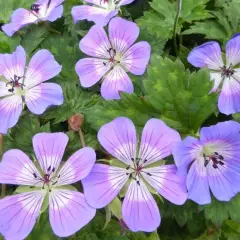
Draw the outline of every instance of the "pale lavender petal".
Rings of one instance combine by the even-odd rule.
[[[218,102],[218,107],[220,112],[225,114],[228,115],[235,113],[240,112],[240,84],[239,80],[234,78],[234,74],[232,77],[228,78],[225,79],[222,88],[222,90],[219,97]]]
[[[211,81],[214,81],[214,85],[211,91],[209,92],[216,92],[218,90],[221,83],[223,79],[222,74],[221,76],[221,72],[210,72],[210,77]]]
[[[109,52],[108,52],[110,48],[112,48],[105,31],[104,28],[94,25],[95,26],[91,27],[87,34],[82,38],[79,44],[80,50],[86,54],[90,56],[99,58],[108,59],[110,58]]]
[[[31,12],[31,11],[21,8],[14,11],[11,17],[11,22],[2,26],[2,29],[5,33],[6,34],[11,37],[15,32],[29,24],[34,23],[36,23],[38,19],[38,17],[32,13]]]
[[[175,165],[163,165],[163,166],[151,168],[146,168],[142,171],[142,175],[149,184],[154,188],[155,188],[158,193],[171,202],[178,205],[182,205],[187,199],[186,179],[184,176],[180,176],[176,175],[177,169]]]
[[[58,6],[57,8],[53,9],[49,15],[46,20],[53,22],[59,18],[61,18],[63,13],[63,5]]]
[[[226,45],[226,56],[227,66],[234,66],[240,63],[240,36],[236,36],[228,41]]]
[[[224,66],[221,54],[221,50],[219,45],[217,42],[211,41],[206,43],[205,43],[195,48],[189,53],[188,58],[188,62],[192,64],[193,66],[201,68],[207,67],[207,68],[215,70],[221,70],[221,66],[222,68]]]
[[[60,176],[56,185],[66,185],[74,183],[86,177],[90,172],[96,160],[96,154],[94,150],[92,148],[88,147],[84,147],[78,151],[73,154],[63,166],[58,174],[60,175]]]
[[[95,164],[92,170],[88,176],[82,180],[82,182],[84,189],[84,194],[88,203],[91,206],[95,208],[102,208],[109,204],[117,195],[120,191],[129,178],[126,174],[126,169],[116,167],[112,167],[108,165],[100,164]]]
[[[132,165],[133,163],[133,158],[134,160],[136,156],[137,138],[136,131],[135,127],[133,123],[130,119],[123,117],[119,117],[101,127],[98,133],[98,139],[100,143],[105,149],[107,151],[113,156],[115,157],[127,165]]]
[[[177,166],[179,174],[183,175],[187,175],[187,173],[189,166],[199,155],[199,154],[202,150],[202,145],[198,139],[191,137],[187,137],[186,139],[181,142],[176,143],[173,147],[172,152],[176,166]]]
[[[107,8],[108,4],[109,3],[105,2],[107,0],[85,0],[86,3],[89,3],[94,5],[101,6],[105,8],[105,5]]]
[[[13,93],[8,91],[11,87],[10,86],[9,84],[7,87],[7,82],[1,81],[2,80],[0,77],[0,98],[3,97],[9,96],[14,94]]]
[[[33,138],[33,145],[35,154],[38,161],[41,167],[41,168],[45,174],[55,173],[58,169],[59,165],[62,160],[63,155],[67,144],[68,142],[68,137],[66,134],[62,133],[38,133],[40,134],[36,134]]]
[[[43,83],[41,84],[36,86],[28,90],[26,90],[25,95],[25,101],[27,106],[32,113],[37,114],[41,114],[46,111],[47,108],[51,106],[58,106],[62,104],[63,104],[63,94],[62,89],[59,84],[51,83]]]
[[[231,159],[225,157],[224,165],[220,165],[215,169],[212,164],[208,164],[207,168],[208,174],[208,180],[210,188],[214,196],[220,201],[228,201],[237,194],[240,190],[240,162],[238,158],[239,154],[236,159],[236,157]],[[223,148],[225,147],[224,145]]]
[[[102,59],[92,58],[83,58],[85,59],[80,59],[77,63],[75,67],[75,69],[79,77],[80,82],[83,87],[90,87],[92,86],[102,79],[103,76],[110,70],[111,66],[111,64],[106,61]]]
[[[19,150],[8,150],[3,156],[2,160],[0,164],[0,183],[9,184],[21,185],[40,186],[42,185],[40,179],[41,176],[39,172],[33,163],[26,154]]]
[[[129,4],[133,2],[134,1],[136,0],[121,0],[119,4],[119,6],[121,6]]]
[[[111,18],[117,15],[118,11],[118,10],[109,11],[108,9],[92,6],[83,5],[81,6],[76,6],[72,8],[72,15],[74,22],[75,23],[76,23],[81,20],[85,20],[92,21],[97,25],[101,27],[103,27],[107,25]],[[101,0],[103,1],[105,0]]]
[[[101,94],[105,99],[109,100],[116,99],[120,99],[120,93],[123,92],[129,93],[133,93],[134,89],[133,84],[131,80],[125,71],[121,66],[117,65],[104,77],[103,82],[101,86]]]
[[[181,141],[181,139],[179,133],[173,129],[169,127],[162,121],[158,119],[153,118],[148,121],[145,126],[142,133],[140,148],[139,155],[140,160],[140,164],[144,166],[148,165],[164,158],[168,156],[172,153],[172,148],[174,143]]]
[[[9,127],[10,128],[11,128],[16,125],[20,116],[22,112],[22,99],[20,95],[12,95],[14,96],[9,96],[2,99],[0,99],[0,133],[5,134],[7,133]]]
[[[216,144],[223,141],[224,139],[225,143],[229,142],[229,143],[233,142],[240,141],[239,137],[240,127],[240,123],[233,121],[224,121],[226,122],[221,122],[215,125],[208,127],[203,127],[200,132],[200,140],[205,143],[211,143],[211,146],[214,146],[214,148],[218,148],[223,150],[226,149],[230,150],[229,146],[226,146],[226,144],[220,145]],[[239,154],[240,152],[240,147],[239,149]]]
[[[5,239],[25,239],[29,235],[33,228],[36,222],[39,215],[40,211],[45,195],[45,191],[34,191],[6,197],[0,201],[0,231],[2,235],[3,235]]]
[[[149,62],[151,52],[151,48],[149,44],[146,42],[140,42],[135,44],[125,52],[122,58],[124,59],[121,62],[121,63],[127,70],[136,75],[141,75],[144,73]]]
[[[73,234],[89,223],[94,217],[96,213],[96,209],[93,208],[88,205],[83,194],[77,191],[73,191],[57,189],[53,189],[49,196],[49,207],[50,223],[55,234],[60,237],[67,237]]]
[[[35,86],[54,77],[60,73],[62,68],[57,62],[51,52],[47,50],[40,50],[36,53],[35,53],[30,62],[28,66],[27,72],[26,72],[24,84],[25,84],[27,88],[30,88]]]
[[[201,205],[205,204],[209,204],[211,201],[211,199],[209,185],[207,173],[207,169],[204,165],[204,161],[203,157],[193,162],[190,168],[187,178],[187,180],[188,198],[196,202]]]
[[[63,11],[63,7],[61,4],[65,0],[50,0],[52,1],[46,0],[39,0],[34,4],[38,4],[40,9],[39,10],[36,14],[36,11],[35,13],[41,21],[54,21],[62,16]]]
[[[14,75],[16,75],[20,77],[23,77],[24,76],[24,72],[26,60],[26,54],[24,49],[20,46],[19,45],[16,49],[16,51],[11,54],[0,54],[0,75],[1,75],[6,79],[9,81],[11,81],[14,79]]]
[[[110,21],[109,26],[109,36],[112,46],[117,52],[117,53],[121,53],[123,54],[127,49],[131,47],[138,37],[139,33],[139,28],[136,23],[129,21],[126,20],[119,17],[115,17]]]
[[[161,219],[158,207],[154,199],[145,185],[143,181],[140,180],[138,184],[137,181],[132,181],[127,192],[123,202],[122,213],[124,221],[130,230],[134,232],[140,231],[149,232],[153,232],[159,227]]]

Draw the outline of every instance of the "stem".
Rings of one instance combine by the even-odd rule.
[[[58,31],[54,29],[50,28],[49,27],[49,32],[55,33],[56,34],[61,35],[61,32]]]
[[[0,153],[1,160],[4,153],[4,138],[3,134],[0,134],[0,140],[1,154]],[[4,184],[2,184],[1,193],[1,198],[4,198],[6,194],[6,185]]]
[[[182,5],[182,0],[178,0],[177,3],[177,12],[174,22],[173,37],[174,45],[174,49],[177,57],[178,56],[178,52],[177,41],[176,36],[177,32],[176,34],[177,30],[177,25],[181,11]]]
[[[80,127],[79,129],[79,133],[81,145],[82,148],[86,146],[83,133]]]

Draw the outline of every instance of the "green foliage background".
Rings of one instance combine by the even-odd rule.
[[[21,30],[10,39],[0,31],[0,53],[12,52],[20,44],[26,49],[29,58],[35,51],[42,48],[49,49],[63,67],[61,74],[54,79],[64,89],[64,104],[59,107],[49,109],[39,118],[25,110],[21,119],[15,127],[11,129],[5,139],[5,150],[16,148],[21,149],[32,157],[32,137],[38,132],[66,132],[70,139],[67,149],[65,158],[81,147],[78,134],[70,131],[67,122],[68,118],[76,113],[83,114],[85,118],[83,128],[86,144],[97,151],[99,159],[106,157],[96,138],[98,129],[104,124],[119,116],[125,116],[133,120],[140,132],[147,120],[153,117],[164,120],[168,125],[179,131],[183,138],[188,135],[197,136],[200,128],[222,121],[232,119],[240,121],[239,113],[232,116],[225,116],[219,113],[216,105],[218,94],[207,95],[212,87],[207,70],[196,70],[187,63],[186,56],[193,47],[211,39],[219,41],[223,46],[232,35],[240,31],[240,0],[182,0],[182,9],[178,20],[175,25],[177,10],[177,0],[137,0],[122,9],[121,16],[135,22],[139,25],[141,33],[138,39],[148,41],[152,46],[152,56],[147,70],[144,76],[130,76],[135,86],[134,94],[121,94],[121,100],[104,101],[99,93],[99,85],[89,89],[84,89],[80,87],[78,78],[74,70],[75,64],[83,56],[78,47],[79,41],[93,24],[83,21],[74,26],[71,14],[72,7],[81,4],[81,0],[64,0],[64,17],[51,24],[47,23],[42,23],[37,26],[30,26]],[[228,202],[218,202],[213,196],[211,205],[200,206],[189,200],[182,206],[176,206],[155,196],[161,212],[162,222],[157,232],[151,234],[126,232],[124,236],[118,220],[121,202],[115,202],[106,208],[99,211],[94,220],[83,229],[68,239],[91,240],[201,240],[234,240],[240,239],[240,194]],[[40,239],[49,240],[60,239],[53,235],[46,212],[41,215],[37,224],[27,240]],[[0,0],[0,24],[7,23],[13,10],[20,7],[29,8],[33,0]],[[8,187],[8,194],[12,194],[15,189]],[[174,48],[174,36],[176,32],[176,48]],[[81,190],[80,184],[75,184],[77,188]]]

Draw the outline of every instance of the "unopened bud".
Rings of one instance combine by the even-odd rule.
[[[75,114],[68,119],[68,123],[71,129],[74,131],[78,132],[84,121],[84,115],[76,113],[77,114]]]

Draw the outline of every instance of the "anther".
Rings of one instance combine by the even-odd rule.
[[[130,169],[130,165],[129,164],[126,168],[126,170],[129,170]]]
[[[51,166],[49,166],[47,170],[49,172],[51,170]]]
[[[153,175],[147,172],[145,173],[149,176],[151,176]]]
[[[36,173],[33,173],[34,178],[38,178],[37,177]]]
[[[140,186],[140,182],[138,181],[136,181],[139,186]]]

